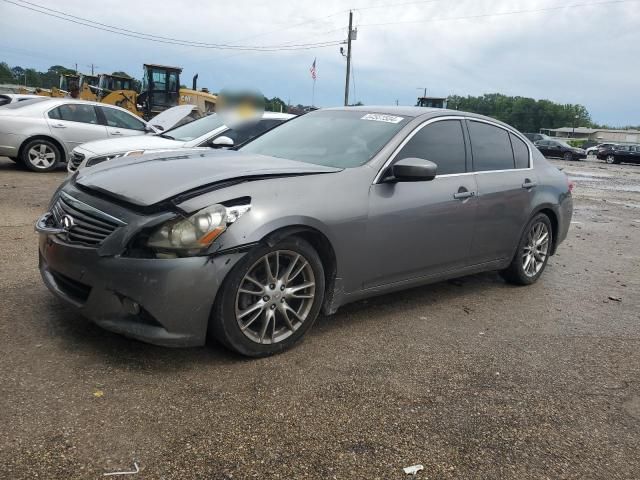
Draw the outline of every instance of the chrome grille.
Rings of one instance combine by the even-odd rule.
[[[65,228],[65,232],[59,235],[62,239],[71,243],[77,243],[92,246],[98,246],[112,233],[119,227],[126,224],[122,221],[103,212],[72,197],[64,192],[61,192],[51,210],[55,223],[59,226]]]
[[[79,167],[82,162],[85,158],[85,155],[81,154],[82,153],[73,152],[69,161],[67,169],[71,172],[75,172]]]

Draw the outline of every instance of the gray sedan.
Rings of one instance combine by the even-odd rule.
[[[41,276],[50,290],[103,328],[145,341],[170,346],[202,345],[208,336],[247,356],[263,356],[282,351],[300,339],[311,327],[319,313],[331,314],[344,304],[368,297],[482,271],[499,270],[507,282],[528,286],[540,278],[549,259],[567,235],[572,213],[571,186],[565,174],[547,162],[526,138],[511,127],[487,117],[455,111],[422,108],[358,107],[314,111],[284,124],[235,151],[173,152],[105,162],[70,177],[54,196],[48,211],[38,221]]]

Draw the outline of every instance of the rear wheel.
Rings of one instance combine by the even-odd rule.
[[[62,158],[59,148],[52,142],[46,139],[35,139],[28,142],[23,149],[21,157],[22,163],[29,169],[36,172],[47,172],[53,170]]]
[[[563,158],[565,161],[569,161],[573,160],[573,154],[570,152],[565,152],[563,156]]]
[[[500,273],[506,281],[520,285],[528,285],[534,283],[542,275],[547,263],[551,249],[552,241],[552,229],[550,219],[544,214],[538,214],[529,221],[518,246],[516,253],[509,267]]]
[[[292,346],[311,328],[319,312],[324,296],[324,270],[318,254],[310,244],[298,237],[288,237],[272,247],[261,246],[248,253],[230,272],[217,296],[209,326],[210,335],[227,347],[241,354],[254,357],[265,356],[280,352]]]

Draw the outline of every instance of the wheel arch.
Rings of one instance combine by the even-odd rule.
[[[18,158],[21,159],[25,148],[27,144],[34,140],[41,139],[49,141],[55,145],[56,145],[60,152],[62,157],[60,162],[67,162],[67,153],[62,143],[53,137],[46,135],[42,134],[38,134],[27,138],[22,143],[19,148],[18,153]]]
[[[328,237],[319,230],[313,227],[305,225],[292,225],[290,226],[282,227],[264,236],[261,241],[272,247],[285,238],[292,236],[300,237],[312,245],[319,255],[324,268],[325,284],[325,294],[322,308],[322,312],[329,315],[333,310],[332,306],[337,275],[337,259],[334,247]]]
[[[542,213],[548,217],[550,221],[552,229],[552,243],[550,253],[550,255],[554,255],[556,251],[558,243],[559,221],[558,216],[556,212],[551,205],[542,205],[532,212],[531,218],[538,214]]]

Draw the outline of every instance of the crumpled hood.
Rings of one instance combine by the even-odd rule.
[[[251,177],[263,177],[330,173],[342,171],[338,168],[328,167],[290,160],[253,154],[245,154],[239,151],[217,150],[202,151],[186,150],[178,150],[127,158],[121,158],[116,161],[107,161],[90,168],[80,170],[74,181],[79,185],[139,206],[149,206],[191,190],[220,182]]]
[[[134,150],[161,149],[174,148],[181,148],[185,142],[174,140],[151,134],[143,135],[133,136],[95,141],[84,143],[77,150],[86,150],[96,155],[107,155]]]

